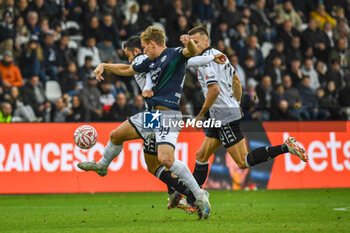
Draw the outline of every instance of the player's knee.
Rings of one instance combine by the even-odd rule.
[[[174,158],[166,156],[160,156],[159,159],[160,163],[165,166],[165,167],[169,169],[173,165],[174,161]]]
[[[124,142],[121,139],[121,138],[117,129],[115,129],[111,131],[110,136],[110,140],[113,144],[118,145],[122,144]]]

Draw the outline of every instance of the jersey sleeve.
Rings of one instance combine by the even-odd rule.
[[[150,59],[148,58],[143,59],[141,56],[140,57],[136,57],[131,64],[134,70],[139,73],[147,72],[149,71]]]
[[[215,59],[214,55],[211,55],[211,54],[207,56],[197,56],[193,57],[188,60],[187,65],[189,67],[198,67],[207,65],[209,63]]]
[[[143,91],[148,90],[152,90],[153,86],[153,84],[150,72],[149,71],[146,75],[146,81],[145,85],[143,89]]]
[[[216,71],[213,65],[214,64],[208,64],[204,66],[203,73],[206,76],[204,77],[206,85],[208,86],[212,84],[218,84],[218,76]]]

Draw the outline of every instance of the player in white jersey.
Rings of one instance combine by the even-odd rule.
[[[240,168],[247,168],[269,160],[281,154],[289,152],[296,155],[305,162],[309,160],[303,148],[299,147],[294,138],[289,138],[281,145],[270,147],[264,147],[258,148],[248,153],[244,137],[240,129],[241,112],[238,102],[241,98],[242,92],[239,79],[230,63],[227,60],[223,66],[212,62],[207,65],[198,68],[198,77],[204,92],[206,98],[201,110],[197,116],[196,121],[202,120],[209,109],[210,117],[221,121],[223,125],[219,128],[209,128],[203,143],[196,155],[196,166],[193,174],[199,185],[202,186],[207,178],[209,157],[223,144],[227,151]],[[204,56],[214,55],[220,52],[210,47],[208,31],[202,26],[198,26],[188,31],[191,38],[196,44],[200,54]]]

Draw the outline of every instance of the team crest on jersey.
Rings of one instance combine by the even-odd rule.
[[[149,67],[152,68],[153,68],[155,64],[153,63],[151,63]]]
[[[167,56],[165,55],[161,58],[161,62],[164,62],[166,60]]]

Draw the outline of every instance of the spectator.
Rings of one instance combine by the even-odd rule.
[[[224,41],[224,42],[226,46],[230,46],[234,44],[232,40],[232,39],[235,35],[234,29],[228,27],[227,23],[218,21],[218,22],[213,25],[213,28],[211,32],[211,36],[212,44],[217,44],[220,40]]]
[[[327,84],[326,76],[326,72],[327,68],[325,64],[320,60],[318,60],[315,65],[315,69],[317,73],[320,85],[320,87],[325,88],[326,88]]]
[[[2,102],[0,106],[0,123],[11,123],[12,121],[12,108],[10,103],[6,102]]]
[[[166,32],[170,34],[168,35],[174,34],[173,31],[175,31],[177,29],[178,25],[178,18],[181,16],[185,16],[185,12],[182,7],[182,1],[180,0],[174,0],[169,8],[169,14],[166,15],[167,20],[166,21]]]
[[[113,91],[113,87],[111,83],[104,81],[103,81],[100,86],[101,92],[101,101],[103,113],[104,117],[108,113],[115,101],[115,98],[112,92]]]
[[[286,21],[290,21],[294,28],[295,28],[299,31],[301,31],[302,21],[300,17],[296,11],[294,9],[292,4],[290,0],[286,0],[283,4],[278,5],[275,7],[275,11],[280,21],[280,23],[284,23]]]
[[[102,106],[100,101],[101,95],[100,91],[97,87],[97,81],[94,75],[92,74],[87,77],[87,82],[84,88],[80,91],[80,95],[83,100],[84,104],[86,107],[88,111],[90,116],[89,120],[92,121],[99,121],[102,117]]]
[[[317,100],[316,95],[310,86],[310,77],[306,76],[302,79],[300,86],[299,84],[299,86],[298,90],[302,101],[302,105],[306,108],[308,115],[306,115],[306,119],[304,120],[316,120],[317,118]]]
[[[45,118],[46,116],[46,110],[50,108],[51,108],[51,106],[49,102],[47,102],[45,94],[44,89],[39,81],[39,77],[37,76],[32,76],[26,83],[22,89],[21,92],[23,99],[25,105],[30,105],[33,109],[35,113],[36,116],[39,117]]]
[[[297,120],[297,119],[293,113],[289,110],[288,102],[285,100],[280,100],[278,104],[278,108],[277,109],[273,111],[273,113],[271,117],[271,120],[278,121],[293,121]]]
[[[300,68],[301,64],[299,59],[295,58],[293,58],[291,62],[290,70],[289,68],[288,75],[289,73],[292,80],[293,86],[296,87],[298,86],[303,77],[303,76],[302,72]]]
[[[260,75],[261,74],[262,74],[264,70],[264,61],[263,56],[261,50],[258,46],[258,38],[255,36],[251,36],[247,41],[247,42],[242,51],[238,51],[238,54],[239,60],[243,62],[248,56],[252,56],[254,59],[254,68],[258,69]]]
[[[327,41],[327,38],[324,33],[320,31],[317,26],[317,21],[314,19],[310,19],[308,28],[302,33],[302,38],[303,50],[305,53],[307,49],[312,48],[315,55],[317,57],[324,61],[326,61],[327,57],[327,49],[326,45]]]
[[[273,60],[276,56],[280,57],[281,61],[281,65],[282,69],[285,69],[286,62],[286,58],[284,54],[284,48],[285,50],[284,42],[281,40],[279,40],[274,43],[274,47],[270,52],[267,58],[266,58],[268,65],[272,64]]]
[[[291,40],[291,43],[287,44],[285,51],[284,49],[286,60],[286,64],[290,65],[293,59],[297,59],[297,60],[301,61],[303,57],[301,50],[300,43],[300,38],[296,36],[293,36]]]
[[[101,26],[100,26],[98,17],[96,16],[92,16],[90,20],[88,25],[83,28],[83,36],[84,40],[88,40],[87,39],[92,37],[95,38],[96,42],[98,43],[103,40],[101,39],[103,38]]]
[[[38,36],[34,35],[33,34],[30,38],[29,42],[22,47],[22,50],[21,55],[19,61],[19,65],[21,69],[22,74],[25,79],[27,79],[33,76],[39,76],[41,83],[45,83],[47,79],[41,63],[43,60],[43,54],[41,46],[38,43]]]
[[[53,113],[52,120],[50,121],[55,122],[66,122],[66,117],[68,116],[69,110],[64,101],[62,97],[58,98],[55,104],[55,107]]]
[[[336,90],[336,86],[334,81],[330,81],[327,86],[326,92],[324,97],[326,102],[326,106],[328,106],[328,110],[330,114],[330,118],[328,119],[334,120],[338,120],[342,119],[342,117],[340,113],[341,107],[338,101],[338,91]]]
[[[38,16],[37,12],[33,11],[29,11],[27,15],[27,24],[28,29],[32,35],[38,35],[40,31],[39,25],[38,24],[39,20],[39,16]]]
[[[278,27],[278,34],[277,38],[278,38],[284,42],[284,45],[286,45],[286,47],[291,46],[291,42],[294,37],[300,37],[300,33],[294,28],[293,27],[291,21],[288,21],[288,20],[284,22],[283,25]]]
[[[69,36],[67,33],[62,33],[60,40],[57,42],[56,46],[58,54],[58,56],[60,59],[61,66],[64,68],[67,68],[69,61],[74,60],[75,60],[76,56],[75,52],[73,49],[69,48],[70,37]]]
[[[261,112],[257,111],[257,106],[259,102],[259,100],[255,89],[257,85],[257,83],[254,79],[250,78],[247,82],[247,89],[243,91],[242,102],[241,106],[244,113],[244,119],[252,120],[253,119],[257,119],[261,118]]]
[[[259,86],[258,86],[256,90],[258,98],[259,98],[259,109],[260,109],[262,113],[261,120],[264,121],[269,120],[270,117],[269,110],[272,106],[272,100],[273,94],[272,81],[270,76],[266,75],[264,75]]]
[[[175,47],[182,46],[182,44],[180,40],[179,39],[182,34],[187,34],[189,27],[187,18],[184,16],[179,16],[177,19],[177,21],[173,28],[169,28],[168,33],[168,41],[167,43],[169,47]]]
[[[82,84],[86,82],[87,81],[86,77],[88,77],[93,74],[94,68],[92,65],[92,57],[90,56],[86,56],[84,59],[84,65],[80,68],[79,68],[78,74],[79,72],[79,77],[80,83],[79,85],[82,89]]]
[[[298,91],[292,84],[292,80],[290,76],[286,74],[283,78],[284,95],[285,99],[288,103],[288,105],[291,110],[298,120],[302,120],[309,116],[309,115],[305,108],[302,108],[301,98]]]
[[[117,53],[112,41],[112,36],[110,35],[106,35],[101,42],[97,45],[99,52],[100,57],[102,62],[108,62],[108,61],[112,63],[122,63],[121,59],[120,58]]]
[[[309,19],[309,13],[307,12],[313,11],[315,8],[314,0],[292,0],[293,5],[295,9],[299,15],[300,16],[304,19],[307,20]]]
[[[311,18],[316,20],[318,24],[320,29],[323,30],[324,25],[326,22],[330,22],[333,28],[334,26],[335,28],[336,22],[337,21],[326,12],[324,4],[318,4],[316,11],[312,11],[310,14],[310,16]]]
[[[134,98],[133,105],[131,107],[131,115],[137,114],[138,113],[144,111],[145,108],[144,101],[141,95],[136,95]]]
[[[218,40],[215,46],[216,49],[220,51],[220,52],[224,54],[228,57],[234,54],[234,52],[231,47],[225,45],[225,44],[223,40],[219,40],[219,42]]]
[[[28,29],[26,25],[25,26],[24,18],[21,16],[16,19],[15,26],[16,39],[18,42],[19,46],[21,46],[26,43],[27,43],[29,38],[30,38],[30,34]]]
[[[236,73],[238,76],[240,80],[242,88],[244,89],[246,85],[246,78],[245,74],[244,69],[240,66],[238,56],[234,55],[230,55],[232,56],[229,56],[229,60],[231,64],[235,69]]]
[[[210,0],[200,0],[194,8],[196,10],[195,13],[198,17],[200,21],[201,22],[203,23],[213,21],[215,18],[215,13],[213,7],[212,1]]]
[[[47,34],[46,34],[44,38],[44,42],[42,47],[43,51],[43,61],[45,73],[49,76],[51,80],[57,80],[57,76],[62,70],[63,72],[63,67],[61,65],[61,58],[58,53],[58,50],[54,43],[53,34],[49,33]]]
[[[4,16],[3,20],[0,21],[0,53],[2,53],[6,50],[12,51],[16,34],[15,27],[13,21],[13,13],[8,11],[7,10],[4,14]]]
[[[59,76],[59,81],[61,88],[62,93],[67,93],[71,96],[78,94],[77,92],[78,90],[77,82],[79,81],[79,78],[77,70],[76,63],[73,61],[69,61],[67,67]]]
[[[83,13],[82,17],[83,27],[86,27],[87,25],[90,21],[92,17],[97,16],[98,18],[100,17],[99,8],[97,4],[97,0],[89,0],[86,2],[88,3],[84,5]]]
[[[282,78],[284,74],[284,70],[282,68],[282,60],[280,56],[276,55],[272,59],[272,64],[268,64],[266,67],[264,74],[270,77],[272,84],[272,86],[275,86],[277,84],[281,84],[282,82]]]
[[[22,17],[25,21],[26,19],[29,9],[28,1],[26,0],[19,0],[16,5],[16,10],[18,13],[17,17]]]
[[[234,0],[227,0],[227,4],[226,7],[223,7],[218,18],[219,21],[221,22],[225,22],[229,28],[234,28],[236,24],[240,21],[242,17],[242,13],[238,10],[236,8],[236,1]]]
[[[330,83],[328,82],[333,81],[337,89],[342,89],[340,88],[344,87],[343,78],[343,72],[341,71],[339,62],[337,60],[333,60],[331,63],[330,69],[328,71],[327,69],[325,80],[326,78],[327,83]]]
[[[139,30],[143,31],[144,30],[149,26],[153,25],[154,21],[153,14],[152,16],[151,10],[151,6],[149,2],[147,1],[143,1],[141,4],[141,9],[139,12],[138,16],[138,20]]]
[[[95,67],[102,62],[100,58],[98,49],[96,46],[96,40],[94,37],[90,37],[86,39],[84,47],[80,47],[78,51],[77,56],[78,66],[81,67],[83,66],[85,62],[84,61],[87,56],[91,57],[92,59],[92,66]]]
[[[31,2],[29,7],[30,7],[31,12],[32,11],[34,11],[41,17],[39,18],[44,17],[48,17],[49,13],[48,10],[50,10],[46,7],[45,6],[45,1],[43,0],[35,0]]]
[[[350,120],[350,80],[348,80],[347,85],[347,86],[340,90],[339,97],[339,104],[343,107],[342,110],[347,117],[347,120]]]
[[[121,48],[118,29],[117,28],[113,23],[113,20],[111,15],[106,14],[106,15],[103,16],[103,20],[101,26],[101,34],[102,38],[104,38],[110,36],[112,37],[112,41],[114,46],[117,51],[119,56],[123,56],[123,52]]]
[[[256,67],[255,69],[255,62],[253,57],[251,56],[247,56],[246,60],[244,62],[243,68],[245,72],[245,76],[247,80],[251,78],[255,80],[256,81],[258,81],[260,77],[259,71]]]
[[[338,21],[337,24],[336,28],[334,29],[334,33],[335,39],[338,39],[344,36],[349,44],[350,38],[350,29],[346,21],[342,19]]]
[[[85,122],[89,120],[89,116],[88,111],[85,107],[84,102],[78,95],[74,95],[72,98],[72,109],[68,111],[66,118],[66,121],[69,122]]]
[[[138,15],[140,6],[139,6],[138,2],[134,1],[129,1],[128,3],[127,1],[126,11],[125,9],[124,14],[125,18],[123,22],[123,27],[126,29],[127,33],[127,37],[129,37],[136,34],[137,33],[139,29],[138,20]],[[118,46],[115,44],[116,47],[120,47]]]
[[[274,94],[273,92],[272,106],[272,110],[277,110],[278,108],[278,106],[281,100],[285,100],[286,99],[284,93],[284,87],[282,83],[281,84],[277,84],[275,87]]]
[[[124,94],[120,93],[121,94],[118,94],[115,102],[108,113],[106,117],[106,120],[109,121],[113,121],[122,122],[129,118],[132,115],[130,107],[127,104],[126,96]]]
[[[327,120],[328,116],[329,116],[329,112],[328,110],[329,106],[327,106],[327,101],[325,97],[325,92],[322,88],[318,88],[320,89],[317,89],[316,94],[318,102],[318,109],[317,120]]]
[[[14,64],[13,56],[11,52],[7,50],[3,52],[3,58],[1,62],[0,63],[0,73],[2,81],[2,85],[3,85],[5,91],[10,89],[12,86],[21,87],[23,84],[23,79],[19,67]]]
[[[241,21],[236,25],[236,29],[233,32],[233,41],[232,45],[233,47],[236,51],[240,51],[244,48],[245,42],[248,36],[248,34],[245,27],[245,24]]]
[[[313,63],[312,59],[308,58],[307,57],[304,61],[304,64],[302,68],[301,67],[301,71],[303,75],[303,76],[307,76],[310,77],[310,86],[313,91],[316,92],[316,91],[320,86],[320,85],[317,73],[313,67]]]
[[[347,43],[345,39],[345,38],[342,37],[338,39],[337,43],[337,47],[331,50],[329,57],[329,64],[331,67],[331,62],[332,60],[336,60],[340,65],[343,71],[346,72],[350,72],[350,53],[348,49]]]
[[[257,27],[257,33],[260,41],[266,40],[270,40],[274,39],[276,31],[275,33],[274,29],[270,26],[272,26],[270,21],[264,10],[265,8],[266,1],[264,0],[255,0],[251,5],[250,7],[251,11],[251,18],[250,22]]]
[[[16,87],[12,87],[8,95],[5,96],[5,98],[11,105],[12,106],[13,114],[12,122],[39,122],[43,120],[42,118],[38,118],[36,117],[32,107],[29,105],[24,105],[22,97],[20,95],[19,89]]]
[[[323,33],[325,34],[327,40],[326,41],[326,47],[329,48],[334,48],[335,44],[335,39],[334,32],[332,28],[332,26],[330,22],[326,22],[323,29]]]
[[[119,28],[122,23],[123,18],[123,14],[122,10],[124,6],[122,5],[125,4],[121,1],[113,0],[106,0],[102,7],[102,11],[104,14],[108,14],[112,16],[113,17],[113,21],[116,25]]]

